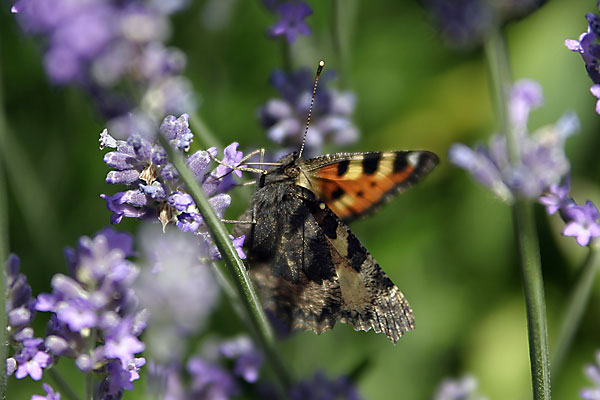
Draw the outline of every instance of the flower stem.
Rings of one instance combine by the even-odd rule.
[[[289,388],[291,381],[281,360],[274,349],[274,340],[272,331],[250,279],[243,261],[240,259],[225,227],[214,212],[202,190],[196,181],[192,173],[187,167],[183,159],[169,144],[163,136],[159,135],[160,142],[167,152],[170,160],[174,165],[186,187],[196,204],[221,254],[226,266],[234,281],[251,325],[252,330],[270,362],[273,369],[284,388]]]
[[[80,400],[79,398],[71,388],[69,385],[62,377],[54,367],[53,367],[46,370],[45,372],[50,376],[61,395],[71,400]]]
[[[526,307],[533,392],[535,400],[547,400],[551,399],[550,368],[548,347],[546,313],[544,290],[538,239],[535,224],[532,202],[525,199],[517,198],[513,205],[513,218],[516,238],[518,244]],[[519,152],[516,134],[509,121],[507,96],[512,82],[505,40],[499,27],[489,37],[485,46],[487,58],[496,99],[496,107],[501,131],[505,132],[507,139],[511,162],[519,162]]]
[[[212,132],[208,127],[197,111],[190,114],[190,124],[195,136],[199,138],[204,148],[207,148],[211,146],[215,146],[221,148],[222,144],[216,138]]]
[[[584,263],[581,268],[578,280],[572,290],[562,318],[560,329],[554,350],[552,356],[552,375],[557,376],[563,364],[565,358],[572,343],[588,303],[596,275],[600,266],[600,253],[593,243],[590,245],[588,254]]]
[[[8,236],[7,190],[5,175],[5,160],[0,152],[0,265],[2,269],[0,272],[0,399],[6,399],[7,388],[6,373],[6,360],[8,357],[8,340],[6,303],[6,284],[5,263],[8,258],[9,245]],[[0,137],[5,136],[6,132],[6,124],[4,116],[4,105],[2,99],[2,85],[0,81]]]
[[[513,217],[521,261],[522,275],[526,304],[529,339],[529,344],[532,380],[533,391],[535,400],[547,400],[551,399],[550,368],[548,346],[545,300],[538,241],[533,211],[533,205],[529,200],[517,199],[513,207]]]

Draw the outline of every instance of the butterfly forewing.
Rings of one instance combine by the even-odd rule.
[[[402,192],[412,186],[429,172],[439,161],[435,154],[427,151],[396,151],[390,152],[356,153],[343,153],[325,156],[307,161],[307,175],[311,188],[317,192],[318,197],[328,205],[334,213],[347,222],[369,213],[386,201],[394,194]]]

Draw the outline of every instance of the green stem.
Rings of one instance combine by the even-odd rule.
[[[560,329],[552,356],[552,375],[557,376],[562,366],[569,349],[570,348],[587,306],[592,290],[594,281],[600,266],[600,252],[592,243],[585,261],[582,267],[577,281],[569,297],[562,319]]]
[[[222,145],[219,140],[217,140],[215,136],[197,112],[190,114],[190,118],[189,121],[192,129],[196,137],[200,139],[202,143],[203,147],[207,148],[210,146],[215,146],[221,149]]]
[[[547,400],[551,398],[550,367],[548,347],[546,313],[544,290],[538,239],[535,224],[532,201],[524,199],[517,198],[513,205],[513,218],[516,238],[518,244],[526,307],[533,392],[535,400]],[[506,135],[511,162],[519,163],[519,152],[517,136],[518,132],[510,125],[507,98],[512,82],[505,40],[500,29],[496,29],[489,37],[485,47],[496,99],[496,106],[501,129]]]
[[[547,333],[546,313],[543,282],[539,247],[533,211],[533,205],[529,200],[517,199],[513,207],[513,214],[516,234],[521,261],[522,275],[526,305],[533,393],[535,400],[547,400],[551,399],[550,370]]]
[[[345,59],[345,49],[343,44],[341,26],[341,20],[342,20],[340,0],[332,0],[331,25],[331,34],[334,52],[340,75],[341,84],[343,87],[345,74],[342,68],[346,66]]]
[[[160,142],[167,152],[169,158],[179,173],[180,178],[195,202],[221,254],[226,266],[234,281],[237,290],[239,294],[251,325],[252,330],[264,351],[283,387],[289,388],[291,381],[281,360],[274,349],[274,340],[272,331],[250,279],[243,262],[239,257],[226,229],[219,218],[214,212],[200,186],[180,155],[172,149],[168,142],[163,136],[159,135]]]
[[[281,45],[282,58],[283,70],[289,73],[290,72],[292,71],[293,65],[291,50],[291,46],[289,44],[284,38],[280,39]]]
[[[7,314],[5,305],[6,299],[6,279],[5,264],[8,257],[9,246],[8,229],[7,196],[6,197],[7,190],[4,167],[5,167],[5,161],[0,155],[0,266],[2,269],[0,272],[0,399],[6,399],[7,388],[6,375],[6,363],[5,361],[8,357],[8,345]],[[3,115],[4,109],[2,99],[1,84],[0,87],[0,136],[6,127]]]
[[[53,381],[57,389],[60,394],[68,399],[73,400],[80,400],[79,398],[71,388],[69,385],[62,377],[54,367],[45,370],[45,372]]]

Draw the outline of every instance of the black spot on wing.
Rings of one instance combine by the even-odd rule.
[[[373,174],[377,171],[381,157],[381,153],[378,153],[374,154],[366,155],[362,162],[363,168],[363,172],[368,175],[372,175]]]
[[[331,196],[332,200],[336,200],[343,196],[345,193],[345,191],[340,187],[338,187],[332,194]]]
[[[339,162],[337,166],[337,173],[338,177],[341,177],[342,176],[347,172],[349,164],[349,160],[343,160]]]
[[[407,157],[408,153],[406,152],[397,152],[394,160],[393,167],[393,172],[396,173],[403,171],[407,166],[408,165],[407,161]]]
[[[367,256],[367,251],[357,238],[350,232],[348,232],[347,243],[347,256],[350,261],[350,263],[355,270],[359,272],[363,263]]]
[[[319,224],[326,236],[332,239],[337,239],[337,233],[338,221],[334,218],[332,214],[326,214]]]

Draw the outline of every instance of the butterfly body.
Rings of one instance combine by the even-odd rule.
[[[240,219],[255,222],[236,226],[234,235],[245,234],[251,276],[262,293],[263,306],[290,329],[310,329],[318,333],[333,327],[337,321],[350,324],[357,330],[383,332],[395,343],[405,332],[414,328],[413,313],[403,295],[347,226],[347,222],[373,211],[393,194],[405,190],[430,171],[438,162],[437,155],[424,151],[401,151],[397,152],[351,153],[332,154],[305,160],[292,153],[282,158],[279,165],[262,175],[252,199],[252,206]]]

